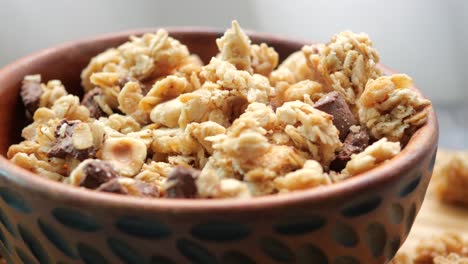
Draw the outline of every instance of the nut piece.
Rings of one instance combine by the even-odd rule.
[[[82,99],[81,104],[87,108],[88,108],[91,117],[93,117],[97,119],[101,117],[105,117],[109,115],[104,111],[103,110],[99,104],[99,101],[97,97],[103,96],[102,95],[102,89],[97,87],[93,89],[86,92]]]
[[[76,159],[81,160],[94,157],[96,154],[96,148],[92,145],[93,139],[91,132],[92,131],[88,131],[89,126],[79,121],[70,121],[63,119],[57,126],[54,134],[55,140],[47,154],[50,157],[55,157],[62,158],[71,157]],[[81,127],[78,136],[74,136],[74,130],[80,125]],[[81,133],[85,133],[90,137],[83,136],[79,136],[83,134]],[[75,147],[75,143],[77,147],[81,147],[79,149]],[[88,128],[84,128],[86,125]]]
[[[140,170],[147,156],[147,149],[145,143],[140,140],[131,137],[125,136],[124,137],[112,138],[105,139],[102,150],[102,159],[110,162],[118,173],[123,176],[128,177],[132,177],[136,175]]]
[[[73,131],[72,138],[72,143],[74,148],[78,150],[82,150],[87,149],[93,146],[93,137],[92,132],[90,126],[86,123],[78,123],[75,127]]]
[[[28,116],[32,117],[35,111],[39,108],[41,96],[43,94],[43,90],[41,86],[41,79],[40,75],[31,75],[25,77],[21,86],[20,95],[27,112]]]
[[[175,166],[168,177],[164,187],[165,189],[165,197],[170,198],[195,198],[198,192],[195,182],[199,175],[200,171],[190,168],[179,166]]]
[[[147,197],[156,198],[160,196],[159,190],[156,185],[138,180],[129,178],[117,178],[109,181],[101,185],[96,191],[107,192],[118,194],[128,195],[142,197]]]
[[[117,173],[109,162],[103,161],[96,159],[87,159],[80,163],[71,173],[69,178],[69,182],[73,185],[80,186],[92,189],[96,189],[103,184],[117,177]]]
[[[330,168],[336,171],[341,171],[346,165],[346,164],[351,158],[352,154],[357,154],[363,151],[369,144],[370,137],[366,129],[361,129],[356,132],[350,131],[350,132],[344,141],[342,149],[338,153],[334,161],[331,163]]]
[[[314,104],[314,107],[333,116],[333,123],[339,131],[340,139],[342,141],[346,138],[350,127],[357,124],[357,122],[346,101],[342,95],[335,91],[329,93],[324,96]]]

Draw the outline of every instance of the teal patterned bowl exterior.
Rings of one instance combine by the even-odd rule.
[[[0,251],[7,263],[74,264],[129,263],[133,264],[214,263],[240,264],[267,263],[368,264],[385,263],[390,260],[406,238],[421,205],[431,176],[437,148],[438,128],[435,112],[431,111],[427,124],[416,132],[402,152],[389,162],[362,175],[328,187],[280,195],[261,197],[248,200],[191,200],[145,199],[103,193],[67,186],[41,178],[14,165],[0,155]],[[22,78],[25,74],[41,73],[44,79],[59,78],[72,91],[79,93],[79,74],[91,57],[107,48],[124,42],[128,35],[154,31],[158,29],[145,29],[71,42],[39,52],[16,62],[0,70],[0,151],[4,156],[10,143],[18,141],[21,128],[25,123],[24,110],[19,102],[19,89]],[[200,55],[205,62],[216,53],[215,39],[223,33],[214,30],[189,28],[168,28],[169,32],[188,46],[191,51]],[[277,50],[282,59],[308,42],[287,39],[250,32],[254,42],[266,42]],[[385,73],[391,72],[383,67]]]

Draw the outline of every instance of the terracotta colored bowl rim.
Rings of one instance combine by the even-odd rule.
[[[251,210],[279,207],[300,202],[309,201],[314,203],[338,198],[344,195],[351,195],[363,192],[367,189],[396,180],[404,172],[409,171],[429,154],[438,140],[438,120],[432,107],[428,117],[427,123],[414,134],[404,149],[396,157],[377,167],[358,176],[328,186],[293,192],[286,194],[270,195],[245,199],[157,199],[141,198],[108,193],[102,193],[82,188],[78,188],[43,178],[16,165],[7,160],[4,156],[0,154],[0,172],[4,170],[5,177],[34,193],[64,201],[72,201],[77,205],[87,205],[92,204],[109,208],[134,209],[142,209],[152,211],[176,211],[193,212],[214,211]],[[42,50],[12,63],[0,70],[0,77],[7,78],[8,74],[28,61],[42,59],[50,54],[82,44],[125,36],[141,34],[145,32],[154,32],[159,28],[145,28],[136,30],[125,31],[76,40]],[[163,27],[171,33],[223,34],[221,30],[211,28],[195,27]],[[305,44],[313,42],[276,36],[270,34],[247,31],[250,36],[285,42]],[[383,66],[379,65],[385,73],[390,74],[394,72]],[[413,87],[417,92],[421,94],[417,88]]]

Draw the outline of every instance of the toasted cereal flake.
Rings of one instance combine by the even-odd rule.
[[[252,72],[251,64],[250,49],[250,40],[249,38],[240,27],[237,21],[233,20],[232,23],[232,27],[226,31],[222,38],[216,39],[216,43],[221,54],[221,59],[235,66],[239,70],[243,70],[248,72]]]
[[[122,44],[118,49],[123,59],[122,67],[129,69],[130,75],[139,80],[152,76],[164,76],[169,74],[179,66],[181,62],[189,56],[189,53],[187,47],[168,35],[167,31],[160,29],[154,34],[149,33],[145,34],[141,37],[131,37],[129,42]]]
[[[178,98],[183,104],[179,118],[178,123],[181,128],[185,128],[190,122],[198,122],[213,121],[227,128],[244,110],[247,104],[246,100],[237,91],[227,90],[222,90],[219,85],[209,82],[205,82],[201,89],[195,91],[190,93],[183,94]],[[152,116],[158,116],[153,109]]]
[[[99,120],[100,124],[101,123],[105,126],[112,129],[124,134],[128,134],[127,133],[139,131],[141,128],[141,126],[133,117],[125,115],[117,114],[113,114],[106,118],[102,116]]]
[[[434,260],[434,264],[468,264],[468,257],[463,257],[457,254],[451,253],[453,254],[449,254],[447,257],[439,256],[435,257]]]
[[[439,257],[446,257],[451,254],[456,254],[460,257],[468,258],[468,242],[464,241],[462,237],[454,233],[447,233],[440,236],[428,238],[421,240],[417,246],[415,250],[416,252],[416,256],[413,262],[418,264],[431,263],[436,263],[434,258]],[[442,258],[438,258],[439,263],[448,263]],[[456,262],[449,262],[452,263],[458,263]],[[449,258],[455,258],[454,256]]]
[[[274,183],[277,189],[281,192],[286,192],[290,191],[307,189],[316,187],[322,185],[326,185],[331,184],[331,181],[327,174],[324,173],[321,164],[314,160],[307,160],[304,164],[303,168],[286,174],[283,176],[279,177],[274,180]]]
[[[184,60],[181,64],[172,74],[174,76],[183,77],[189,82],[189,86],[188,90],[192,91],[200,88],[204,80],[201,80],[199,75],[203,65],[203,63],[199,56],[192,54]]]
[[[161,80],[156,82],[151,89],[139,103],[138,106],[140,109],[148,113],[157,105],[165,101],[175,98],[183,93],[190,92],[192,87],[189,83],[185,78],[173,76],[171,75]]]
[[[216,198],[247,198],[251,197],[251,194],[246,183],[243,182],[236,179],[222,179],[219,183],[218,188],[216,194]]]
[[[99,72],[104,72],[105,67],[109,65],[119,65],[122,60],[122,58],[119,53],[117,49],[112,48],[107,50],[93,58],[91,60],[87,67],[83,70],[81,74],[82,84],[86,91],[92,90],[95,86],[91,81],[91,74]],[[109,68],[111,67],[106,67]]]
[[[342,145],[339,139],[339,132],[332,122],[332,116],[316,109],[312,106],[299,101],[295,101],[291,102],[288,102],[276,110],[276,114],[279,122],[284,127],[284,131],[291,139],[296,147],[304,151],[308,151],[310,154],[312,159],[319,161],[323,166],[327,166],[335,158],[335,153]]]
[[[150,119],[156,124],[160,124],[167,127],[171,128],[175,128],[179,126],[179,117],[180,119],[182,109],[185,105],[177,98],[156,105],[153,109],[150,114]]]
[[[431,103],[427,100],[418,95],[416,91],[410,88],[412,81],[410,77],[404,74],[395,74],[391,76],[382,76],[375,80],[370,80],[367,84],[365,90],[358,101],[359,116],[360,122],[368,128],[372,136],[378,139],[386,136],[390,141],[398,141],[403,139],[410,134],[417,128],[421,126],[426,122]]]
[[[154,153],[175,154],[190,155],[196,153],[201,147],[197,141],[188,133],[186,133],[183,129],[179,128],[161,128],[153,130],[153,141],[151,147]]]
[[[388,138],[382,138],[366,148],[364,151],[358,154],[354,154],[351,156],[351,160],[347,163],[345,168],[342,172],[342,174],[352,176],[369,170],[376,167],[382,163],[394,157],[400,152],[401,148],[399,142],[391,142],[386,139]]]
[[[71,120],[75,120],[88,121],[90,114],[88,109],[80,104],[78,97],[73,95],[68,95],[61,97],[57,100],[56,100],[51,108],[57,118],[65,118]]]
[[[80,123],[74,128],[72,136],[72,142],[75,149],[82,150],[87,149],[93,146],[94,145],[93,136],[90,126],[86,123]]]
[[[250,46],[251,61],[251,65],[254,73],[257,73],[268,77],[273,70],[278,64],[279,56],[273,47],[269,47],[266,43],[262,43],[259,45],[255,44]]]
[[[28,154],[19,152],[15,154],[11,159],[12,162],[21,167],[39,175],[46,178],[56,181],[60,181],[65,173],[63,167],[63,163],[56,164],[56,162],[61,160],[54,159],[55,162],[45,160],[41,160],[37,158],[35,154]]]
[[[211,154],[213,151],[212,144],[213,143],[205,139],[208,137],[214,136],[226,133],[226,129],[222,126],[216,123],[211,121],[206,121],[208,122],[198,123],[192,123],[187,126],[186,131],[191,135],[205,148],[207,152]]]
[[[312,101],[315,102],[319,100],[324,94],[323,92],[322,85],[316,82],[308,80],[304,80],[304,81],[299,82],[290,86],[289,87],[286,91],[285,94],[285,101],[296,101],[294,100],[304,101],[304,95],[309,95]]]
[[[40,146],[37,142],[24,140],[26,141],[23,141],[18,144],[14,144],[9,147],[7,154],[7,158],[10,159],[15,155],[19,153],[29,154],[27,155],[33,154],[38,151]]]
[[[200,75],[208,81],[221,85],[222,89],[231,90],[237,95],[241,96],[249,102],[257,102],[266,103],[269,101],[269,97],[273,95],[274,89],[271,87],[267,78],[261,75],[257,74],[252,75],[246,71],[238,70],[231,64],[225,61],[220,60],[216,58],[212,58],[209,64],[203,67]]]
[[[307,64],[306,58],[303,52],[297,51],[288,56],[278,67],[278,68],[271,73],[270,78],[271,83],[277,87],[275,84],[282,81],[292,84],[305,80],[314,80],[314,76]]]
[[[56,80],[50,80],[46,85],[42,84],[42,88],[43,92],[41,96],[40,101],[39,107],[45,107],[49,108],[60,98],[67,95],[68,94],[65,88],[61,82],[62,81]]]
[[[163,190],[163,186],[168,176],[173,168],[173,165],[165,162],[158,162],[153,161],[143,164],[140,172],[134,177],[135,179],[154,184],[158,187],[161,192]]]
[[[143,98],[142,90],[138,82],[127,82],[122,89],[118,96],[119,109],[124,113],[131,116],[139,123],[143,125],[149,123],[149,116],[148,112],[142,110],[138,107],[144,97]]]
[[[317,81],[321,82],[326,90],[336,91],[342,94],[350,105],[354,105],[363,91],[366,84],[369,79],[375,79],[381,75],[380,70],[376,67],[379,61],[379,55],[373,47],[369,37],[364,33],[356,34],[349,31],[344,31],[332,37],[331,41],[324,46],[318,48],[314,46],[305,46],[303,49],[307,62]]]

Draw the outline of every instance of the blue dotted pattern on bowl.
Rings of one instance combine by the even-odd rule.
[[[120,218],[116,221],[116,225],[117,229],[124,233],[129,235],[147,239],[163,239],[167,238],[170,234],[169,228],[165,225],[154,219],[146,219],[139,217],[126,216]]]
[[[209,241],[220,242],[232,241],[241,240],[247,237],[250,233],[250,229],[246,226],[242,224],[231,222],[211,221],[204,223],[198,224],[192,227],[191,234],[195,237],[201,240],[205,240]]]
[[[51,225],[47,224],[43,221],[39,219],[38,222],[39,229],[41,230],[44,235],[55,247],[61,251],[67,256],[73,259],[77,259],[77,254],[74,250],[60,233],[54,229]]]
[[[212,264],[217,263],[216,257],[205,248],[199,244],[193,241],[191,241],[187,239],[182,238],[182,239],[177,240],[176,244],[178,249],[183,256],[184,256],[193,263],[198,264]]]
[[[144,263],[145,261],[143,257],[133,248],[126,243],[116,238],[112,237],[110,237],[107,241],[108,246],[109,246],[113,253],[121,259],[124,263],[129,264],[137,264]]]
[[[105,264],[109,263],[105,257],[96,249],[88,245],[83,243],[79,243],[77,246],[77,250],[80,256],[81,260],[86,264]]]
[[[90,215],[86,215],[75,209],[67,208],[56,208],[52,210],[52,214],[58,222],[66,226],[79,231],[88,232],[94,232],[100,229],[101,227]]]
[[[311,216],[299,217],[292,217],[284,220],[273,226],[274,231],[282,235],[302,235],[316,231],[323,227],[326,223],[326,219],[320,216],[316,215],[309,215]]]
[[[375,259],[389,259],[394,255],[404,237],[390,237],[383,223],[375,222],[368,223],[363,230],[356,230],[346,221],[351,220],[360,221],[360,217],[378,211],[388,216],[388,222],[398,228],[402,225],[408,233],[417,212],[416,201],[411,201],[410,206],[405,208],[396,200],[386,207],[385,211],[380,210],[383,204],[382,199],[378,194],[349,201],[337,213],[337,219],[330,220],[314,212],[279,220],[268,228],[271,232],[271,236],[256,237],[255,233],[248,224],[225,220],[209,220],[194,224],[187,229],[186,235],[182,235],[171,228],[171,224],[154,218],[144,218],[137,216],[119,216],[113,224],[113,229],[119,232],[105,238],[107,249],[103,251],[93,247],[92,241],[77,241],[72,237],[68,237],[68,232],[80,232],[99,235],[107,224],[77,208],[65,207],[54,208],[50,213],[51,218],[37,218],[33,232],[25,225],[18,223],[12,224],[12,215],[19,216],[27,214],[35,218],[33,210],[22,196],[7,187],[0,187],[0,250],[13,263],[11,256],[25,263],[41,264],[77,262],[87,264],[128,263],[172,264],[179,263],[181,258],[190,263],[213,263],[242,264],[263,263],[256,260],[257,253],[261,254],[263,261],[282,263],[364,264],[353,252],[356,247],[364,246]],[[173,258],[157,248],[150,252],[134,247],[131,240],[152,240],[147,243],[171,243],[180,256]],[[422,178],[421,174],[412,176],[394,192],[397,197],[407,199],[421,186]],[[321,247],[320,239],[307,241],[301,238],[317,234],[315,238],[323,237],[341,246],[345,252],[352,252],[348,255],[334,256]],[[240,251],[232,247],[247,239],[257,241],[250,252]],[[45,248],[55,248],[64,255],[57,259],[48,255]],[[20,249],[15,239],[20,239],[26,247]],[[227,244],[225,252],[219,252],[216,248]],[[290,243],[297,237],[301,242]],[[38,241],[37,235],[43,236]]]

